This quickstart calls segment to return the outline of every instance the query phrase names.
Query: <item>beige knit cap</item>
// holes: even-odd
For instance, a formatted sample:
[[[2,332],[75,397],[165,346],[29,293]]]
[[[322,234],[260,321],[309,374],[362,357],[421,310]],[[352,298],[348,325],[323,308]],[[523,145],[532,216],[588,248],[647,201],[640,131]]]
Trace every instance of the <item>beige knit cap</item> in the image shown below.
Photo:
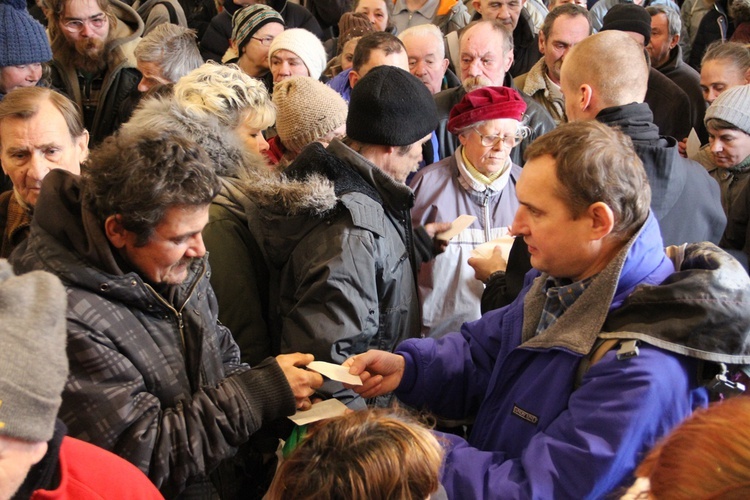
[[[345,124],[347,116],[347,104],[337,92],[323,83],[309,77],[296,76],[278,83],[274,86],[273,101],[278,108],[276,125],[277,131],[283,145],[295,152],[299,152],[307,145],[325,136],[339,127]]]

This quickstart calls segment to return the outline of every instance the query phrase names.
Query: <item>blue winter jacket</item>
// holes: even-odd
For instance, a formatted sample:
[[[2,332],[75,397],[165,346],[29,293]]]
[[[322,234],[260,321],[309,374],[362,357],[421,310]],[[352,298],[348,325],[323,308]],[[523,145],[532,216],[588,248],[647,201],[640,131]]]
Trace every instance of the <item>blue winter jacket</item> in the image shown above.
[[[674,271],[674,265],[665,255],[657,221],[651,214],[642,228],[560,319],[540,334],[535,333],[546,295],[541,290],[546,274],[534,280],[510,306],[488,313],[476,322],[466,323],[459,332],[438,339],[405,340],[395,352],[405,357],[406,369],[396,396],[409,405],[428,408],[444,418],[476,418],[469,441],[453,436],[444,436],[449,441],[443,481],[450,498],[600,498],[627,481],[646,451],[697,407],[707,405],[707,392],[696,383],[697,360],[642,342],[639,355],[619,362],[614,348],[584,374],[579,388],[573,389],[580,360],[590,352],[599,333],[605,330],[613,311],[630,310],[631,303],[667,288],[662,282],[675,280],[678,288],[683,279],[700,281],[684,288],[673,301],[665,300],[644,314],[635,306],[637,321],[625,315],[626,323],[652,321],[672,339],[653,342],[669,349],[672,344],[697,342],[697,349],[705,349],[692,331],[712,331],[695,321],[726,321],[726,304],[716,313],[696,312],[694,320],[674,320],[686,294],[701,295],[693,302],[709,309],[723,294],[705,290],[705,274]],[[736,302],[742,321],[740,345],[747,346],[747,296],[748,284],[746,279],[740,287],[733,283],[725,289],[741,289],[745,298],[727,300],[731,307]],[[726,256],[716,247],[707,243],[696,247]],[[701,300],[709,293],[716,301]],[[620,320],[616,332],[625,331]],[[632,331],[649,330],[647,324]],[[728,281],[727,272],[718,279]]]

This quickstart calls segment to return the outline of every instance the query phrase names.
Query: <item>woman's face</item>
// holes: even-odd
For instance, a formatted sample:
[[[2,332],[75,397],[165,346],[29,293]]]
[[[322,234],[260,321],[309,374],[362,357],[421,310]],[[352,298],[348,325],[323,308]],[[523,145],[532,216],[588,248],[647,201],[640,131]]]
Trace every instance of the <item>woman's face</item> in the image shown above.
[[[258,74],[249,76],[257,77],[261,76],[269,70],[268,54],[271,43],[273,39],[284,31],[284,27],[281,23],[271,22],[261,27],[243,48],[243,54],[240,56],[255,67],[263,70]]]
[[[708,126],[709,140],[709,146],[714,162],[718,167],[727,168],[733,167],[741,163],[750,156],[750,135],[738,130],[728,129],[718,129]]]
[[[355,49],[360,37],[356,37],[348,41],[344,46],[343,50],[341,54],[341,70],[344,71],[351,68],[353,64],[353,57]]]
[[[517,137],[519,124],[517,120],[504,118],[489,120],[460,134],[459,139],[464,148],[465,155],[477,171],[486,176],[490,176],[505,169],[513,146],[508,144],[514,142],[513,138]],[[488,146],[482,145],[483,141],[491,141],[495,138],[494,144]]]
[[[269,145],[263,136],[263,130],[252,126],[249,119],[245,119],[239,126],[235,128],[235,132],[244,145],[247,150],[263,153],[269,149]]]
[[[726,59],[714,59],[705,61],[701,68],[700,77],[700,84],[705,100],[710,104],[723,92],[733,87],[750,83],[750,68],[745,73],[731,61]]]
[[[355,10],[355,13],[364,13],[369,19],[373,25],[374,28],[379,31],[386,31],[388,20],[388,11],[385,2],[382,0],[360,0]]]

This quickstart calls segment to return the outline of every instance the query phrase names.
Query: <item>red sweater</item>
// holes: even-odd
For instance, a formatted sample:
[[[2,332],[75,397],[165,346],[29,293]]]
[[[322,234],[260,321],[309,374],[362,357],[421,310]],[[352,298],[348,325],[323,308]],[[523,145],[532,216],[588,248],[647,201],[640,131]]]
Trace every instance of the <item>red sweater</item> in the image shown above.
[[[60,485],[54,490],[37,490],[31,495],[31,500],[57,500],[68,499],[72,500],[115,499],[163,499],[162,495],[144,474],[132,464],[112,453],[88,443],[66,436],[62,442],[59,455]]]

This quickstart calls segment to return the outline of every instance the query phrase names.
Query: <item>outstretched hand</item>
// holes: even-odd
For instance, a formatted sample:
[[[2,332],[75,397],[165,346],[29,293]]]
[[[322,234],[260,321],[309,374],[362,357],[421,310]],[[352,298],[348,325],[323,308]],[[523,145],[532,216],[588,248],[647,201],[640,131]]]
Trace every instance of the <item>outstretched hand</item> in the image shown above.
[[[297,409],[308,409],[311,405],[309,397],[314,394],[316,388],[319,388],[323,383],[323,377],[318,373],[300,368],[307,365],[314,360],[313,354],[293,353],[294,354],[279,355],[275,357],[277,361],[284,373],[295,397]]]
[[[352,357],[343,362],[343,366],[350,368],[348,373],[360,376],[363,386],[351,386],[344,384],[348,388],[353,390],[365,398],[370,398],[389,393],[398,387],[404,374],[405,362],[403,356],[379,350],[371,350]]]

